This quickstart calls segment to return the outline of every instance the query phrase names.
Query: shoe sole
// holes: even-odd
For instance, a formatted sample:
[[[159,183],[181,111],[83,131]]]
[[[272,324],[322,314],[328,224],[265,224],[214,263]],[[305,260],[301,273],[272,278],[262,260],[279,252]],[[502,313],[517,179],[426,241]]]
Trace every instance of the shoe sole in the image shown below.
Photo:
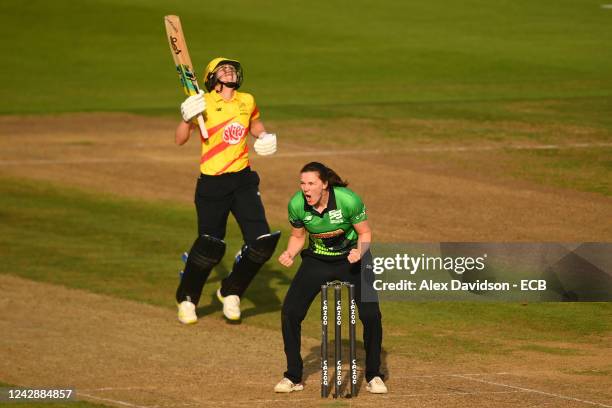
[[[274,389],[275,393],[290,393],[296,391],[302,391],[303,389],[303,387],[293,387],[293,388],[287,391],[275,390]]]
[[[185,325],[191,325],[197,323],[197,320],[189,321],[184,321],[179,318],[179,322]]]

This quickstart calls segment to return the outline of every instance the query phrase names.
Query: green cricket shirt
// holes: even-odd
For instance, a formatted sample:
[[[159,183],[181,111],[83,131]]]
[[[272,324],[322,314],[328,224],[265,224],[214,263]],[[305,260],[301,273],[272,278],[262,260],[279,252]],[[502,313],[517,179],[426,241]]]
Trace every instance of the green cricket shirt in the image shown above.
[[[353,226],[354,225],[367,219],[366,209],[360,197],[351,190],[345,187],[333,187],[330,191],[327,207],[320,213],[307,203],[302,191],[298,191],[291,199],[288,206],[289,221],[294,228],[305,228],[309,234],[309,246],[306,251],[317,257],[324,258],[340,257],[347,256],[351,249],[356,247],[358,235]]]

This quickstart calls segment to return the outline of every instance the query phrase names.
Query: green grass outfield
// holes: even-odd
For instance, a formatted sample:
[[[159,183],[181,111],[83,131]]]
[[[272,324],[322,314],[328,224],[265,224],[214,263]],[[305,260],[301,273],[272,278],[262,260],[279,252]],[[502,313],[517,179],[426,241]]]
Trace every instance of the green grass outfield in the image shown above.
[[[271,120],[284,139],[310,143],[332,141],[351,148],[362,146],[360,139],[336,136],[338,128],[357,136],[365,124],[346,124],[343,119],[364,119],[375,134],[370,143],[392,146],[403,143],[471,143],[484,142],[562,144],[566,142],[599,144],[588,151],[536,152],[523,151],[507,153],[509,168],[502,173],[546,185],[612,195],[612,147],[600,143],[612,143],[612,53],[608,42],[612,35],[612,9],[602,8],[599,0],[486,1],[480,0],[435,2],[383,0],[375,3],[359,0],[350,3],[333,1],[296,2],[236,0],[226,12],[196,1],[169,2],[159,0],[5,1],[0,3],[0,39],[5,63],[0,66],[0,115],[105,111],[117,111],[178,117],[178,104],[183,100],[165,36],[163,15],[180,14],[198,74],[209,60],[220,55],[241,59],[246,70],[244,90],[255,94],[265,121]],[[317,126],[319,138],[295,131],[297,120],[303,126]],[[472,166],[473,156],[461,165]]]
[[[181,265],[180,254],[192,242],[195,222],[192,208],[162,203],[148,203],[91,194],[42,183],[0,179],[0,255],[3,261],[2,272],[37,280],[167,307],[169,320],[175,318],[174,294]],[[400,352],[421,360],[447,361],[472,355],[507,353],[524,350],[572,356],[582,354],[572,349],[550,346],[554,341],[599,344],[601,335],[609,335],[612,323],[612,303],[521,304],[434,303],[382,302],[386,335],[384,347],[390,353]],[[282,268],[273,258],[261,271],[243,300],[244,323],[277,330],[280,337],[280,306],[295,270]],[[221,277],[227,273],[240,240],[232,224],[227,241],[231,244],[221,265],[215,269],[204,290],[199,313],[222,318],[220,303],[212,299]],[[316,303],[311,309],[304,325],[304,334],[317,338],[320,333],[320,311]]]
[[[526,0],[495,2],[476,0],[435,2],[419,1],[351,1],[313,1],[307,3],[265,0],[256,2],[237,0],[225,12],[206,2],[186,1],[171,4],[160,0],[121,0],[57,1],[34,0],[26,2],[5,1],[0,4],[0,38],[5,62],[0,68],[0,113],[22,113],[92,111],[174,112],[181,98],[161,19],[166,14],[180,14],[193,61],[199,73],[208,61],[219,54],[240,59],[245,67],[245,89],[254,92],[269,117],[390,116],[413,114],[430,116],[469,115],[481,118],[503,116],[502,101],[555,99],[565,101],[566,120],[585,121],[610,128],[612,117],[600,113],[610,111],[612,94],[612,54],[608,45],[612,34],[612,10],[602,8],[600,0]],[[476,101],[487,106],[470,106]]]
[[[264,119],[286,129],[285,140],[314,141],[292,131],[294,123],[315,124],[324,142],[334,138],[335,130],[354,119],[363,119],[376,133],[372,142],[391,148],[404,141],[442,145],[485,142],[520,143],[612,142],[612,9],[602,9],[600,0],[430,1],[256,1],[236,0],[222,10],[214,4],[195,1],[170,2],[158,0],[26,0],[0,1],[0,43],[4,58],[0,68],[0,115],[112,111],[177,117],[181,94],[164,32],[163,15],[180,14],[194,64],[199,74],[208,60],[220,55],[240,59],[246,70],[244,90],[255,94]],[[175,319],[174,292],[181,264],[180,255],[194,239],[194,208],[169,202],[149,203],[71,189],[58,185],[0,177],[0,256],[4,273],[166,307],[170,319]],[[612,304],[528,304],[414,303],[382,303],[385,331],[384,350],[417,360],[441,363],[485,354],[542,353],[577,360],[585,354],[579,344],[603,347],[601,339],[611,333]],[[582,150],[505,152],[507,161],[495,159],[507,174],[548,185],[611,195],[612,147],[594,147]],[[244,324],[279,330],[280,306],[295,268],[286,270],[273,260],[265,266],[244,298]],[[222,319],[220,306],[212,297],[222,276],[227,273],[240,241],[237,227],[231,223],[228,233],[229,247],[223,262],[215,269],[204,292],[199,313]],[[319,307],[313,306],[305,322],[304,335],[319,337]],[[483,162],[469,157],[454,160],[461,166],[483,173]],[[337,143],[355,148],[353,139],[339,137]],[[447,154],[430,160],[449,161]],[[71,406],[94,407],[86,403]]]

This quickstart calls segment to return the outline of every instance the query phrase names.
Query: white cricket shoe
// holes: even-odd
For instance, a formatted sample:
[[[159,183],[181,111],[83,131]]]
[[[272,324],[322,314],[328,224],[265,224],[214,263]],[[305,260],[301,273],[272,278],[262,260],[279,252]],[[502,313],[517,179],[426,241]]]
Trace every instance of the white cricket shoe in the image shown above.
[[[219,288],[216,293],[219,300],[223,305],[223,312],[226,318],[229,320],[235,321],[240,320],[241,316],[240,305],[240,300],[239,296],[235,295],[231,295],[223,297],[221,294],[221,289]]]
[[[181,323],[186,324],[193,324],[197,322],[196,307],[192,302],[184,301],[178,304],[178,319]]]
[[[298,383],[299,384],[294,384],[292,381],[287,378],[283,378],[274,388],[275,393],[289,393],[295,391],[301,391],[305,388],[302,384]]]
[[[389,391],[388,390],[382,379],[378,376],[375,376],[366,386],[366,390],[371,393],[376,394],[385,394]]]

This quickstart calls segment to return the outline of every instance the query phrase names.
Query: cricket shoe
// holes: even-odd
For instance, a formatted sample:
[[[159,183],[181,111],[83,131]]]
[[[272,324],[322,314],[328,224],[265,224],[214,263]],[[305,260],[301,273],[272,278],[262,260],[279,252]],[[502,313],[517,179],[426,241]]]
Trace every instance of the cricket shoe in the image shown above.
[[[367,391],[374,394],[385,394],[389,391],[388,390],[382,379],[378,376],[377,376],[367,383],[366,388]]]
[[[274,391],[277,393],[289,393],[295,391],[301,391],[305,388],[304,387],[301,383],[295,384],[290,380],[288,378],[284,378],[274,387]]]
[[[192,302],[184,301],[178,304],[178,319],[181,323],[186,324],[193,324],[197,322],[196,307]]]
[[[223,312],[225,316],[228,320],[235,321],[240,320],[241,316],[240,305],[240,299],[238,295],[221,296],[221,289],[219,288],[216,293],[219,300],[223,305]]]

